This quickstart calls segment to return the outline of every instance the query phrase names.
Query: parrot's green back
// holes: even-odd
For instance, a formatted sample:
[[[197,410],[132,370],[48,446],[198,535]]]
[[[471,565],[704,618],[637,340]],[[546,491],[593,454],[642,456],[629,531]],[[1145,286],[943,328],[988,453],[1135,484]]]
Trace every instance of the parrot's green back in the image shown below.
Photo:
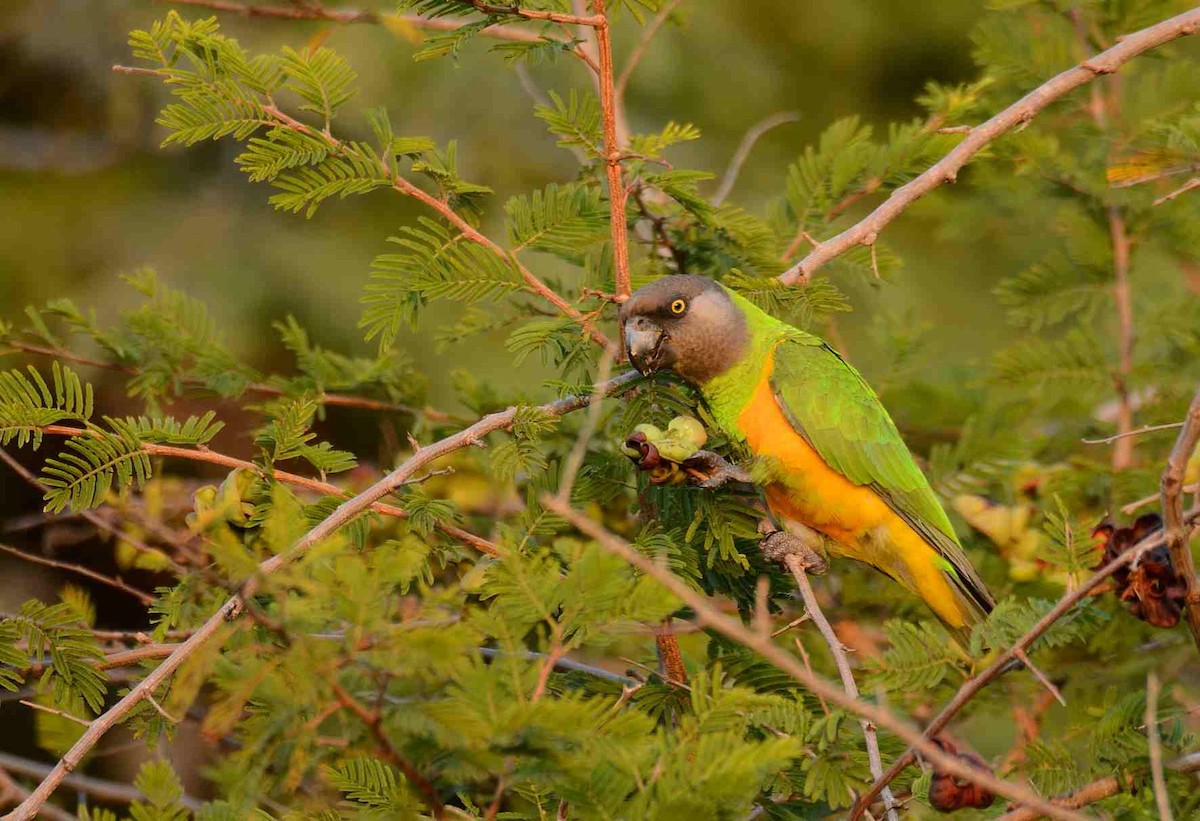
[[[820,339],[778,321],[732,292],[731,297],[746,317],[751,339],[740,365],[701,388],[719,422],[732,434],[744,439],[745,409],[772,396],[790,427],[832,469],[858,487],[868,489],[900,518],[935,552],[928,558],[957,593],[967,623],[976,621],[992,609],[993,600],[961,548],[948,517],[881,402],[858,372]],[[882,560],[870,563],[913,588],[922,587]],[[823,505],[856,504],[849,496],[819,500]],[[934,606],[926,590],[915,589]],[[763,389],[762,380],[769,380],[769,394]]]

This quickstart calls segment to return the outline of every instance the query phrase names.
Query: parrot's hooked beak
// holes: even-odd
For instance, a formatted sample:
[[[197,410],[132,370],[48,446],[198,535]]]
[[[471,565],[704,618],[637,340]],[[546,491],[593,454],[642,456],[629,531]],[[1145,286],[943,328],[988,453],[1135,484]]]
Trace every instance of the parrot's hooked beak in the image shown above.
[[[624,338],[626,350],[630,361],[638,371],[644,375],[649,375],[668,363],[662,362],[664,344],[668,338],[663,328],[644,316],[635,316],[626,320]]]

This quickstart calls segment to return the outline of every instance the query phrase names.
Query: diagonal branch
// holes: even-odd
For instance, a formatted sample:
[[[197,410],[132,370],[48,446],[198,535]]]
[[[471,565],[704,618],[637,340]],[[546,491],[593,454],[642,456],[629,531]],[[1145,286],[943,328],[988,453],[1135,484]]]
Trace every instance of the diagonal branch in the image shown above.
[[[257,576],[246,583],[241,591],[230,598],[161,664],[104,713],[97,717],[30,795],[15,809],[3,817],[2,821],[31,821],[56,789],[109,730],[116,726],[164,682],[186,661],[221,632],[224,625],[239,615],[245,602],[257,589],[261,578],[274,573],[332,535],[356,516],[409,481],[426,465],[439,458],[479,442],[490,433],[505,429],[512,424],[518,410],[516,406],[481,418],[474,424],[433,444],[421,448],[391,473],[340,506],[328,517],[285,551],[269,558],[259,565]],[[584,407],[591,401],[592,391],[539,406],[542,412],[557,417]],[[606,396],[628,389],[639,376],[634,370],[610,380],[602,389]]]
[[[883,229],[919,198],[946,182],[954,182],[959,171],[981,150],[1002,135],[1027,122],[1053,102],[1102,75],[1112,73],[1129,60],[1181,37],[1193,34],[1200,28],[1200,7],[1188,11],[1121,38],[1115,46],[1052,78],[982,124],[972,129],[965,139],[930,168],[891,194],[888,199],[857,224],[835,236],[818,244],[809,254],[779,277],[785,284],[806,284],[820,267],[854,247],[871,245]]]
[[[70,775],[64,781],[65,786],[103,801],[127,804],[137,800],[145,800],[146,796],[139,790],[132,786],[81,775]],[[22,758],[8,753],[0,752],[0,769],[10,773],[28,777],[43,778],[52,770],[50,765]],[[185,793],[179,800],[181,805],[194,812],[199,811],[203,803]],[[68,814],[67,818],[75,818]]]
[[[1134,774],[1126,772],[1119,776],[1111,776],[1097,780],[1075,791],[1052,799],[1056,805],[1071,808],[1081,808],[1118,794],[1123,790],[1135,788]],[[1186,774],[1200,773],[1200,752],[1194,752],[1164,764],[1167,769]],[[1040,813],[1024,808],[1009,811],[994,821],[1032,821],[1040,817]]]
[[[1187,465],[1200,440],[1200,389],[1198,389],[1168,460],[1161,482],[1161,506],[1167,535],[1166,542],[1176,574],[1182,579],[1185,587],[1184,608],[1188,626],[1197,645],[1200,649],[1200,585],[1189,545],[1192,528],[1186,524],[1181,498]]]
[[[954,717],[984,688],[1008,669],[1039,638],[1055,623],[1117,571],[1135,561],[1146,552],[1166,543],[1166,537],[1161,532],[1144,539],[1097,571],[1077,588],[1066,595],[1009,648],[998,655],[991,665],[977,676],[965,682],[952,699],[925,729],[923,738],[928,739],[941,732]],[[909,749],[858,799],[849,816],[851,821],[858,818],[887,784],[916,759],[913,749]],[[1200,518],[1200,507],[1194,507],[1183,516],[1183,521],[1190,522]]]
[[[970,766],[957,757],[948,755],[922,735],[919,730],[882,707],[849,696],[839,687],[807,670],[790,654],[777,645],[767,632],[760,634],[736,619],[721,613],[706,596],[699,594],[664,567],[639,553],[627,542],[576,511],[556,496],[543,494],[541,503],[604,548],[653,578],[694,611],[697,620],[753,651],[817,695],[893,733],[919,750],[921,754],[940,769],[1054,818],[1082,821],[1083,816],[1053,805],[1026,787],[1000,779],[992,774]]]
[[[820,607],[801,558],[793,553],[785,557],[786,566],[795,579],[805,604],[806,613],[813,621],[822,635],[834,659],[847,696],[853,699],[859,699],[859,692],[843,646]],[[868,755],[871,775],[876,779],[881,779],[883,771],[881,756],[875,727],[867,718],[863,717],[859,719],[863,730]],[[888,821],[898,821],[898,804],[889,787],[885,787],[881,790]]]
[[[143,605],[149,605],[155,601],[156,597],[130,585],[117,577],[110,577],[80,565],[56,560],[24,552],[8,545],[0,544],[0,551],[14,556],[22,560],[76,574],[126,593],[135,598]]]

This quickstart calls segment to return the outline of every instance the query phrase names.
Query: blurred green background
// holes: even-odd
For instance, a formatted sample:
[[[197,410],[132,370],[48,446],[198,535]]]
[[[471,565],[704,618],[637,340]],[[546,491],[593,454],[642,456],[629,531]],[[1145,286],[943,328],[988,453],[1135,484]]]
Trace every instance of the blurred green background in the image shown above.
[[[387,250],[385,238],[420,213],[413,203],[385,192],[328,204],[310,220],[271,209],[266,186],[248,184],[233,163],[233,143],[161,150],[154,115],[167,96],[158,82],[110,71],[114,63],[129,62],[126,33],[164,15],[173,4],[143,0],[6,0],[0,24],[0,249],[0,315],[11,317],[26,304],[66,295],[104,315],[133,300],[116,275],[144,265],[209,303],[234,349],[262,366],[284,356],[268,323],[293,312],[324,345],[362,350],[357,297],[373,256]],[[946,0],[933,6],[885,0],[755,0],[694,0],[683,2],[634,75],[626,99],[633,131],[655,131],[670,120],[695,123],[704,138],[674,150],[677,165],[721,173],[747,128],[773,112],[794,111],[801,119],[772,131],[755,147],[730,200],[758,211],[784,191],[787,165],[835,118],[858,114],[877,127],[920,115],[914,100],[928,80],[954,82],[974,78],[969,32],[984,9],[983,0]],[[223,26],[251,48],[276,51],[282,43],[298,47],[317,37],[347,56],[362,77],[362,93],[339,122],[341,130],[366,131],[359,111],[386,104],[398,132],[457,141],[464,177],[496,189],[483,227],[501,236],[500,207],[508,196],[573,176],[574,161],[531,115],[532,102],[515,74],[478,39],[455,60],[413,61],[417,45],[384,27],[251,19],[219,14]],[[931,341],[968,357],[992,350],[1004,319],[982,295],[1007,266],[1002,254],[927,242],[932,226],[922,203],[887,234],[907,266],[894,285],[854,291],[857,314],[842,322],[852,355],[869,373],[887,366],[866,328],[881,313],[933,323]],[[417,336],[408,347],[430,377],[433,404],[451,404],[447,374],[467,352],[482,367],[511,367],[500,335],[439,356]],[[589,82],[577,61],[562,60],[530,70],[537,86],[562,93]],[[641,33],[626,13],[615,33],[618,67]],[[178,7],[185,16],[208,16],[206,9]],[[365,7],[389,9],[390,4],[367,0]],[[536,365],[525,372],[536,385]]]

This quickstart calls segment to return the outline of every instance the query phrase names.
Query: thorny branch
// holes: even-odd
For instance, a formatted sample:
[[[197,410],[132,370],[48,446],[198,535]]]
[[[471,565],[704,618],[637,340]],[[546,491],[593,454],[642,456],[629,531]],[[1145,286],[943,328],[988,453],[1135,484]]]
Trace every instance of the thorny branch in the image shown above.
[[[1196,8],[1121,38],[1117,44],[1082,63],[1055,76],[982,124],[972,129],[965,139],[930,168],[894,192],[865,218],[841,233],[820,243],[806,256],[779,277],[785,284],[803,284],[808,282],[818,269],[855,246],[871,244],[881,231],[919,198],[946,182],[954,182],[959,171],[980,151],[1000,136],[1027,122],[1053,102],[1100,75],[1112,73],[1129,60],[1181,37],[1193,34],[1200,28],[1200,8]]]
[[[1161,508],[1165,523],[1166,541],[1176,573],[1183,581],[1185,587],[1184,608],[1188,625],[1198,649],[1200,649],[1200,585],[1189,545],[1192,529],[1183,515],[1182,498],[1183,483],[1188,462],[1200,441],[1200,389],[1198,389],[1168,460],[1161,482]]]
[[[15,809],[4,817],[3,821],[30,821],[58,787],[108,731],[121,722],[147,695],[151,694],[187,660],[222,631],[223,626],[241,613],[245,600],[254,594],[263,579],[298,558],[315,545],[330,537],[340,528],[373,504],[402,486],[428,464],[441,457],[473,445],[489,434],[510,427],[519,408],[514,407],[482,417],[474,424],[435,443],[422,447],[390,474],[338,507],[334,512],[284,552],[271,557],[260,564],[256,576],[251,579],[154,670],[104,713],[97,717],[30,795]],[[560,416],[586,406],[592,398],[590,393],[568,397],[540,406],[541,411],[552,416]],[[604,387],[605,396],[626,390],[640,375],[631,371],[611,380]]]
[[[593,0],[593,9],[600,24],[594,26],[598,56],[600,96],[604,143],[604,157],[609,188],[610,214],[616,296],[621,301],[631,294],[626,216],[626,200],[622,164],[622,148],[617,131],[617,96],[614,86],[614,73],[610,25],[605,10],[604,0]]]
[[[1146,538],[1101,568],[1074,590],[1069,592],[1008,649],[998,655],[991,665],[978,675],[966,681],[947,705],[929,724],[924,731],[924,738],[929,739],[941,732],[948,724],[977,694],[1009,668],[1010,664],[1022,654],[1055,623],[1119,569],[1135,561],[1146,552],[1166,543],[1166,537],[1160,532]],[[885,786],[915,760],[914,750],[909,749],[897,759],[887,771],[858,799],[850,814],[851,821],[858,818]],[[1182,517],[1184,521],[1191,522],[1200,517],[1200,507],[1195,507]]]
[[[815,694],[891,732],[912,745],[939,769],[1053,817],[1081,821],[1083,816],[1054,806],[1024,786],[1002,780],[991,774],[965,764],[961,759],[948,755],[922,735],[920,731],[882,707],[850,697],[839,687],[812,673],[774,642],[768,633],[760,634],[737,619],[722,614],[707,597],[697,593],[667,569],[642,555],[627,542],[581,514],[550,493],[540,497],[543,504],[600,545],[659,582],[675,596],[694,611],[697,620],[762,656],[767,661],[793,678]]]

